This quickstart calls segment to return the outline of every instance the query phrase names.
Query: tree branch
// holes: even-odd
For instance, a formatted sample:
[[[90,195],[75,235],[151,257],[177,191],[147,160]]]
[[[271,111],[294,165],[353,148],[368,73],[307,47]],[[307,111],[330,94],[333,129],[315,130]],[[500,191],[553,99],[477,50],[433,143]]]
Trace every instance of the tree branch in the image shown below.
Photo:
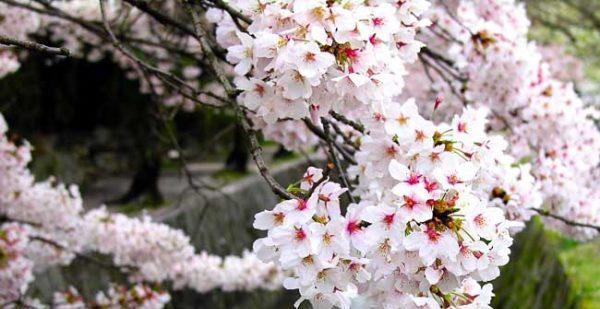
[[[67,48],[61,47],[60,48],[54,47],[50,47],[36,42],[28,41],[24,41],[13,38],[8,37],[0,34],[0,44],[10,46],[14,46],[25,49],[39,52],[51,55],[70,56],[70,52]]]
[[[343,115],[340,114],[332,110],[329,114],[335,119],[338,121],[350,126],[354,129],[362,133],[365,133],[365,130],[364,125],[359,122],[355,122],[355,121],[349,119]]]
[[[222,105],[199,101],[196,97],[202,93],[192,86],[180,78],[173,74],[162,70],[153,66],[142,60],[124,47],[113,32],[106,16],[104,5],[104,0],[99,0],[101,15],[104,28],[108,35],[114,47],[128,58],[132,60],[138,67],[138,69],[142,69],[154,74],[161,79],[168,85],[178,90],[180,94],[189,99],[200,104],[212,107],[222,107]],[[220,99],[220,101],[227,103],[227,101],[217,96],[211,95],[216,98]],[[147,81],[151,86],[152,82],[148,79]],[[189,95],[184,89],[191,92]]]
[[[352,187],[337,155],[330,135],[330,124],[327,119],[323,118],[322,120],[327,144],[329,149],[330,155],[334,164],[337,169],[343,184],[347,189],[346,193],[349,199],[353,203],[357,203],[351,193]]]
[[[327,140],[327,137],[323,130],[322,130],[314,124],[313,124],[311,120],[307,118],[303,118],[305,119],[302,119],[305,124],[310,131],[322,140],[325,141]],[[353,150],[350,149],[348,150],[334,141],[332,141],[334,147],[340,152],[344,159],[352,164],[357,164],[355,160],[351,154],[348,152]]]
[[[307,193],[306,196],[308,199],[313,194],[317,187],[327,180],[328,180],[330,174],[333,168],[335,168],[335,164],[330,162],[328,162],[324,168],[322,176],[320,180],[314,183]]]
[[[223,70],[220,63],[207,39],[207,34],[201,23],[197,14],[186,0],[183,0],[185,7],[192,19],[194,26],[194,30],[199,38],[201,46],[210,67],[217,78],[224,88],[228,96],[231,100],[231,105],[235,110],[237,118],[246,134],[249,144],[250,152],[261,175],[269,185],[275,194],[284,199],[296,199],[297,197],[290,193],[274,179],[264,161],[262,154],[262,149],[258,141],[257,135],[250,121],[247,117],[243,110],[237,103],[235,99],[239,93],[232,84]]]
[[[219,47],[216,43],[208,39],[208,36],[202,36],[196,29],[192,29],[188,28],[185,24],[183,24],[169,16],[162,13],[149,6],[147,2],[142,0],[122,0],[133,6],[146,13],[160,23],[164,25],[170,26],[180,30],[186,34],[191,36],[199,41],[203,39],[208,43],[215,54],[222,55],[226,52]]]
[[[336,134],[337,134],[342,137],[342,138],[344,141],[344,143],[351,147],[355,150],[360,150],[360,147],[359,147],[357,142],[352,141],[352,139],[346,134],[344,134],[344,133],[336,122],[332,122],[330,123],[334,130]]]
[[[228,12],[232,17],[232,18],[236,18],[241,20],[248,24],[252,24],[252,20],[248,17],[244,15],[238,10],[230,6],[229,4],[222,0],[207,0],[207,1],[212,3],[217,7],[222,9]]]
[[[596,231],[600,232],[600,226],[589,224],[577,222],[558,215],[550,213],[548,210],[539,209],[533,208],[529,209],[537,213],[538,215],[552,218],[560,221],[568,225],[573,226],[587,228],[595,229]]]

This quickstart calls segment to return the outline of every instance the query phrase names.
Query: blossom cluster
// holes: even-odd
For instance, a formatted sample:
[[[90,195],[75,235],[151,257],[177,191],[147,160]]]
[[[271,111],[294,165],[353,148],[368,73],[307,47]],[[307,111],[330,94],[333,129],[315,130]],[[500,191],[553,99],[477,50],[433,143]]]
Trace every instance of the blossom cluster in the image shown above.
[[[38,15],[28,10],[21,8],[10,6],[4,3],[0,3],[0,30],[1,28],[0,34],[16,39],[22,40],[26,38],[27,33],[34,31],[39,25],[40,19]],[[0,46],[0,78],[19,69],[20,65],[16,54],[8,48],[4,46]]]
[[[280,274],[274,265],[261,263],[254,255],[247,252],[240,257],[236,256],[228,256],[224,258],[209,254],[203,251],[196,254],[194,247],[190,244],[189,237],[182,232],[163,224],[153,222],[146,216],[140,219],[133,219],[119,213],[110,213],[104,208],[97,208],[87,213],[84,218],[86,244],[91,249],[98,252],[112,255],[115,266],[130,268],[130,279],[134,281],[159,282],[170,281],[176,289],[189,288],[202,292],[206,292],[218,288],[229,291],[242,290],[252,290],[261,288],[274,289],[278,287],[281,281]]]
[[[332,110],[343,112],[350,110],[357,105],[370,104],[374,101],[386,101],[399,94],[403,86],[403,77],[406,73],[405,63],[416,61],[418,51],[424,44],[414,39],[416,31],[428,22],[417,17],[428,8],[429,3],[423,0],[366,2],[362,1],[347,1],[303,0],[299,1],[274,1],[262,4],[258,1],[236,1],[232,2],[254,20],[247,28],[248,33],[237,30],[233,21],[219,23],[217,29],[217,39],[228,48],[227,60],[235,64],[236,84],[243,92],[239,97],[240,102],[270,124],[280,119],[299,119],[311,116],[316,119]],[[219,11],[208,14],[213,20],[219,20]],[[226,20],[232,19],[226,15],[220,18]]]
[[[540,53],[541,53],[543,61],[547,62],[550,76],[565,83],[572,82],[578,87],[585,82],[584,64],[582,60],[568,53],[566,47],[559,45],[545,45],[538,47]]]
[[[355,163],[340,175],[350,178],[351,187],[345,188],[333,181],[325,171],[310,167],[294,191],[298,195],[256,215],[253,227],[268,232],[254,244],[254,252],[224,258],[195,250],[186,235],[148,217],[132,218],[100,208],[84,213],[77,188],[58,184],[53,178],[37,183],[27,168],[31,147],[25,142],[18,146],[7,138],[5,121],[0,116],[0,215],[14,222],[0,227],[0,263],[0,286],[9,291],[0,298],[9,301],[25,292],[33,270],[70,262],[77,254],[94,251],[106,254],[138,285],[132,289],[115,287],[96,301],[107,306],[128,301],[148,300],[147,307],[161,307],[169,297],[144,286],[144,282],[170,282],[175,289],[191,288],[202,293],[217,288],[227,291],[277,288],[282,282],[287,289],[299,289],[301,302],[308,299],[315,307],[344,308],[360,303],[388,308],[437,308],[442,307],[487,308],[493,293],[489,281],[499,276],[499,267],[507,263],[513,234],[542,206],[553,213],[580,222],[599,225],[600,135],[594,121],[595,112],[583,103],[570,85],[555,77],[536,45],[526,40],[529,24],[523,5],[511,0],[432,1],[432,10],[428,1],[298,0],[234,0],[227,2],[253,21],[241,25],[222,9],[209,8],[203,18],[215,25],[216,42],[226,50],[235,84],[241,92],[237,101],[246,108],[256,129],[291,150],[318,143],[308,124],[327,135],[325,123],[332,123],[338,131],[333,141],[349,148]],[[107,13],[110,23],[128,25],[127,34],[140,42],[139,51],[155,59],[156,67],[196,81],[202,72],[188,61],[172,61],[168,49],[181,49],[194,55],[201,53],[196,40],[161,33],[162,25],[133,7],[111,3]],[[111,48],[108,41],[90,30],[56,17],[45,17],[39,22],[52,39],[62,41],[78,55],[94,61]],[[141,91],[158,94],[166,105],[177,105],[182,94],[173,94],[158,76],[145,77],[132,59],[116,51],[112,59],[141,81]],[[90,1],[78,0],[51,4],[65,13],[97,25],[101,20],[98,7]],[[441,93],[430,106],[434,113],[426,119],[412,98],[400,104],[398,97],[416,94],[420,98],[431,98],[431,89]],[[12,51],[0,50],[0,76],[19,66]],[[223,88],[209,82],[199,99],[218,102],[218,96],[224,96]],[[595,236],[594,229],[577,229],[549,219],[550,223],[580,238]],[[424,41],[431,52],[422,57],[423,70],[410,74]],[[24,28],[10,28],[16,38],[38,30],[34,19]],[[57,296],[57,301],[83,302],[74,290]],[[9,7],[13,20],[29,20],[28,12]],[[336,119],[335,112],[364,126],[361,131]],[[178,14],[174,4],[167,2],[160,7],[172,15]],[[509,142],[491,133],[505,134]],[[433,78],[428,88],[425,78]],[[83,52],[91,45],[93,53]],[[432,67],[438,74],[430,77]]]
[[[73,186],[68,188],[51,178],[42,182],[36,182],[27,165],[31,159],[31,146],[26,142],[18,146],[8,139],[6,121],[0,116],[0,214],[8,219],[27,224],[29,237],[34,237],[39,240],[30,242],[26,249],[27,256],[34,260],[38,270],[50,265],[69,263],[73,257],[72,252],[80,248],[81,239],[77,236],[77,231],[80,227],[80,214],[83,208],[82,201],[77,188]],[[59,247],[67,247],[71,249],[66,251]]]
[[[486,307],[491,296],[491,287],[473,288],[477,281],[490,281],[499,275],[499,267],[507,263],[512,241],[510,232],[523,224],[508,220],[506,216],[519,217],[520,212],[506,205],[513,203],[513,208],[529,206],[536,207],[535,200],[518,200],[520,183],[526,184],[532,180],[526,169],[511,168],[513,160],[503,152],[507,145],[501,137],[489,137],[485,132],[485,111],[468,109],[449,124],[434,124],[419,115],[416,104],[411,100],[403,104],[391,103],[370,116],[374,119],[356,157],[358,165],[351,169],[359,179],[359,186],[351,193],[360,197],[360,202],[350,204],[343,213],[339,198],[347,189],[328,179],[323,179],[323,171],[310,167],[298,188],[306,195],[281,202],[272,209],[256,214],[254,227],[268,231],[267,237],[257,240],[254,251],[266,261],[275,261],[282,269],[294,273],[283,282],[287,288],[299,289],[302,300],[307,299],[318,306],[348,308],[357,295],[386,308],[426,306],[433,309],[451,303]],[[505,179],[499,175],[507,171],[513,172],[514,187],[503,189]],[[469,294],[472,289],[482,294]]]
[[[552,68],[544,61],[540,49],[533,43],[528,41],[526,36],[529,25],[524,6],[514,1],[477,0],[473,1],[460,1],[455,8],[439,5],[428,15],[436,26],[455,39],[444,41],[431,33],[429,38],[439,50],[448,50],[447,56],[455,63],[454,67],[468,78],[463,88],[464,99],[471,105],[486,106],[492,110],[492,127],[496,130],[508,130],[512,155],[532,164],[531,170],[542,193],[545,208],[558,215],[580,222],[595,224],[599,223],[600,202],[597,181],[600,146],[600,134],[594,123],[594,111],[586,106],[575,92],[572,85],[560,81],[562,75],[552,75],[558,68]],[[586,238],[596,234],[593,229],[574,229],[548,218],[548,222],[577,237]],[[447,96],[453,95],[447,88]]]
[[[58,292],[54,294],[52,308],[67,309],[100,308],[129,308],[158,309],[163,308],[170,300],[170,295],[161,290],[142,284],[137,284],[129,287],[118,285],[112,285],[106,293],[100,292],[97,294],[94,301],[90,303],[86,303],[84,299],[75,288],[71,287],[66,292]]]
[[[29,241],[27,232],[25,228],[15,223],[7,223],[0,226],[0,303],[4,304],[18,298],[25,292],[28,285],[33,279],[33,262],[25,256],[25,251]]]

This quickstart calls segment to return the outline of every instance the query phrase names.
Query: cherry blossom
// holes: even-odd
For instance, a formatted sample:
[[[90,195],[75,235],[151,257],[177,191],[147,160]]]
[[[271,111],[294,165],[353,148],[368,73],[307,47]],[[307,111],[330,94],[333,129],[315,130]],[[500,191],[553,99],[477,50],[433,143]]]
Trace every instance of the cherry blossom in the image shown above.
[[[402,76],[406,74],[404,63],[413,62],[422,44],[414,39],[416,31],[422,26],[426,25],[428,21],[416,19],[428,6],[427,1],[408,1],[398,4],[392,1],[384,1],[380,3],[338,2],[329,2],[322,0],[305,1],[277,1],[260,4],[258,8],[239,3],[241,11],[254,19],[248,30],[249,34],[238,32],[238,44],[226,44],[229,59],[236,65],[238,75],[245,75],[252,65],[251,75],[256,76],[273,88],[274,97],[257,104],[256,95],[249,95],[257,88],[238,83],[243,92],[239,99],[241,103],[255,112],[269,123],[285,118],[300,119],[307,114],[310,107],[318,107],[320,116],[332,109],[342,112],[357,104],[369,104],[373,100],[387,101],[400,92],[403,84]],[[292,100],[295,108],[276,111],[286,100]],[[221,28],[231,29],[230,25],[217,24],[217,34],[221,33]],[[327,103],[322,102],[318,97],[328,97]]]
[[[457,70],[467,78],[464,91],[465,98],[470,105],[486,106],[492,111],[491,124],[494,130],[508,130],[511,147],[508,149],[514,157],[531,163],[527,166],[534,178],[528,180],[530,187],[540,192],[544,208],[562,216],[582,222],[597,224],[597,217],[591,213],[598,213],[597,204],[597,183],[594,178],[597,173],[600,135],[593,122],[592,109],[587,107],[573,90],[573,86],[560,80],[564,80],[562,74],[556,71],[557,62],[543,56],[547,52],[527,40],[529,21],[526,16],[524,6],[516,1],[459,1],[457,6],[448,8],[440,7],[431,11],[430,17],[436,26],[457,40],[443,41],[429,32],[426,38],[420,38],[438,46],[436,50],[445,51]],[[594,229],[572,229],[553,219],[545,219],[549,223],[579,238],[585,238],[595,235]],[[497,188],[497,195],[510,195],[509,190],[514,192],[517,188],[507,183]],[[511,211],[512,215],[527,218],[532,215],[522,211]],[[583,194],[590,197],[583,201],[579,197]],[[454,121],[455,126],[461,125],[462,121]],[[448,96],[453,96],[447,85]]]
[[[507,220],[503,204],[497,204],[493,191],[502,172],[514,169],[514,159],[502,152],[507,149],[499,136],[487,136],[485,129],[485,110],[466,109],[458,119],[470,124],[468,131],[462,126],[432,123],[419,115],[413,100],[408,101],[383,111],[384,122],[374,122],[367,129],[369,134],[396,146],[391,157],[389,149],[373,143],[364,143],[356,155],[357,164],[368,168],[358,168],[359,184],[354,193],[362,198],[360,202],[330,210],[332,202],[339,206],[342,186],[324,177],[323,172],[313,167],[307,170],[300,185],[307,196],[281,202],[272,210],[265,210],[255,216],[255,227],[267,231],[267,236],[255,242],[256,254],[266,262],[273,262],[289,272],[284,286],[289,289],[299,289],[301,300],[308,300],[315,306],[348,308],[360,298],[368,302],[383,303],[400,295],[406,306],[422,306],[443,307],[437,300],[451,297],[463,289],[461,282],[489,281],[499,275],[499,267],[507,263],[512,241],[510,232],[521,227],[520,223]],[[411,132],[424,127],[431,131],[429,145],[409,134],[398,134],[399,130]],[[476,291],[464,304],[476,306],[492,297],[487,294],[478,299]],[[421,156],[429,157],[435,152],[441,159],[431,162],[426,170],[419,164]],[[367,166],[386,165],[375,173]],[[382,289],[389,282],[395,282],[395,288]],[[402,129],[390,122],[398,122],[402,114]],[[534,201],[524,201],[531,207],[538,207]],[[333,188],[335,195],[328,195],[329,187]],[[515,177],[515,186],[522,179]],[[376,152],[382,153],[384,157],[376,156]],[[296,219],[287,220],[290,215]],[[479,185],[485,180],[486,186]]]

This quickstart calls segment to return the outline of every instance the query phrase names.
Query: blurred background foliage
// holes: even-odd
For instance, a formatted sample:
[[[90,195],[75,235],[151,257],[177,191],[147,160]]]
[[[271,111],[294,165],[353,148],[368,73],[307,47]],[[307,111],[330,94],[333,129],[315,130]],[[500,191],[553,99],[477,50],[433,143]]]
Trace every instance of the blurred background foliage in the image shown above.
[[[128,80],[118,66],[106,59],[93,63],[71,58],[51,60],[40,55],[29,55],[19,71],[0,80],[0,110],[10,124],[12,140],[28,140],[34,147],[32,169],[36,175],[42,179],[54,175],[65,182],[79,184],[84,192],[99,176],[124,175],[133,179],[145,178],[154,183],[160,172],[177,169],[179,165],[178,156],[185,155],[189,157],[202,155],[202,159],[208,161],[223,161],[235,146],[236,138],[232,115],[220,110],[199,110],[192,112],[180,112],[166,122],[158,120],[163,108],[149,96],[140,94],[137,81]],[[167,153],[173,153],[173,144],[166,130],[167,124],[186,153],[168,157]],[[150,192],[153,203],[162,201],[151,183],[142,185],[141,192],[132,199]],[[115,200],[126,203],[132,200],[114,196]],[[135,185],[132,180],[132,191]]]
[[[584,62],[584,70],[587,83],[583,86],[587,91],[600,92],[598,85],[600,79],[600,1],[596,0],[524,0],[532,26],[529,37],[543,45],[551,44],[564,46],[566,51]]]
[[[558,308],[570,308],[595,309],[600,308],[600,268],[598,264],[600,260],[600,239],[596,239],[586,243],[581,243],[565,237],[558,232],[546,229],[539,218],[535,218],[527,224],[527,228],[515,236],[515,242],[511,249],[510,263],[501,268],[501,276],[493,281],[495,296],[491,304],[493,308]]]

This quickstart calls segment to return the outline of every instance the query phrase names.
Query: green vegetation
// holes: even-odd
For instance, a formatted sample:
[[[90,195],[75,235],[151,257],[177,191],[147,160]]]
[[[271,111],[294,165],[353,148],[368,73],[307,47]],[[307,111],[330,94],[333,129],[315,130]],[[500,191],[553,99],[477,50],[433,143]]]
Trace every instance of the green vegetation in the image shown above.
[[[530,34],[531,38],[543,44],[558,44],[566,47],[566,51],[583,61],[586,78],[593,83],[600,82],[600,48],[600,1],[594,0],[526,0],[527,10],[532,23]],[[593,87],[597,91],[598,87]]]
[[[561,236],[558,232],[545,230],[540,221],[536,219],[529,224],[526,230],[517,235],[511,256],[511,262],[500,270],[502,275],[493,282],[496,295],[492,302],[492,308],[586,308],[600,308],[600,288],[599,284],[600,270],[597,266],[600,261],[600,242],[579,243]]]
[[[301,155],[295,152],[290,152],[283,155],[277,157],[273,159],[273,165],[277,166],[277,165],[288,162],[298,159],[302,157]]]
[[[251,173],[245,172],[241,172],[233,170],[229,170],[225,169],[216,172],[211,176],[216,180],[225,184],[230,183],[234,181],[242,178],[245,176],[249,175]]]
[[[115,207],[118,212],[130,215],[131,214],[135,214],[141,211],[155,209],[159,208],[164,205],[168,205],[172,204],[172,201],[167,201],[159,202],[151,198],[150,195],[145,195],[138,199],[137,199],[128,203],[119,205]]]
[[[600,308],[600,239],[592,242],[578,245],[572,248],[565,250],[561,250],[559,254],[559,258],[566,274],[570,280],[571,286],[571,290],[578,304],[579,308],[586,309],[595,309]]]

